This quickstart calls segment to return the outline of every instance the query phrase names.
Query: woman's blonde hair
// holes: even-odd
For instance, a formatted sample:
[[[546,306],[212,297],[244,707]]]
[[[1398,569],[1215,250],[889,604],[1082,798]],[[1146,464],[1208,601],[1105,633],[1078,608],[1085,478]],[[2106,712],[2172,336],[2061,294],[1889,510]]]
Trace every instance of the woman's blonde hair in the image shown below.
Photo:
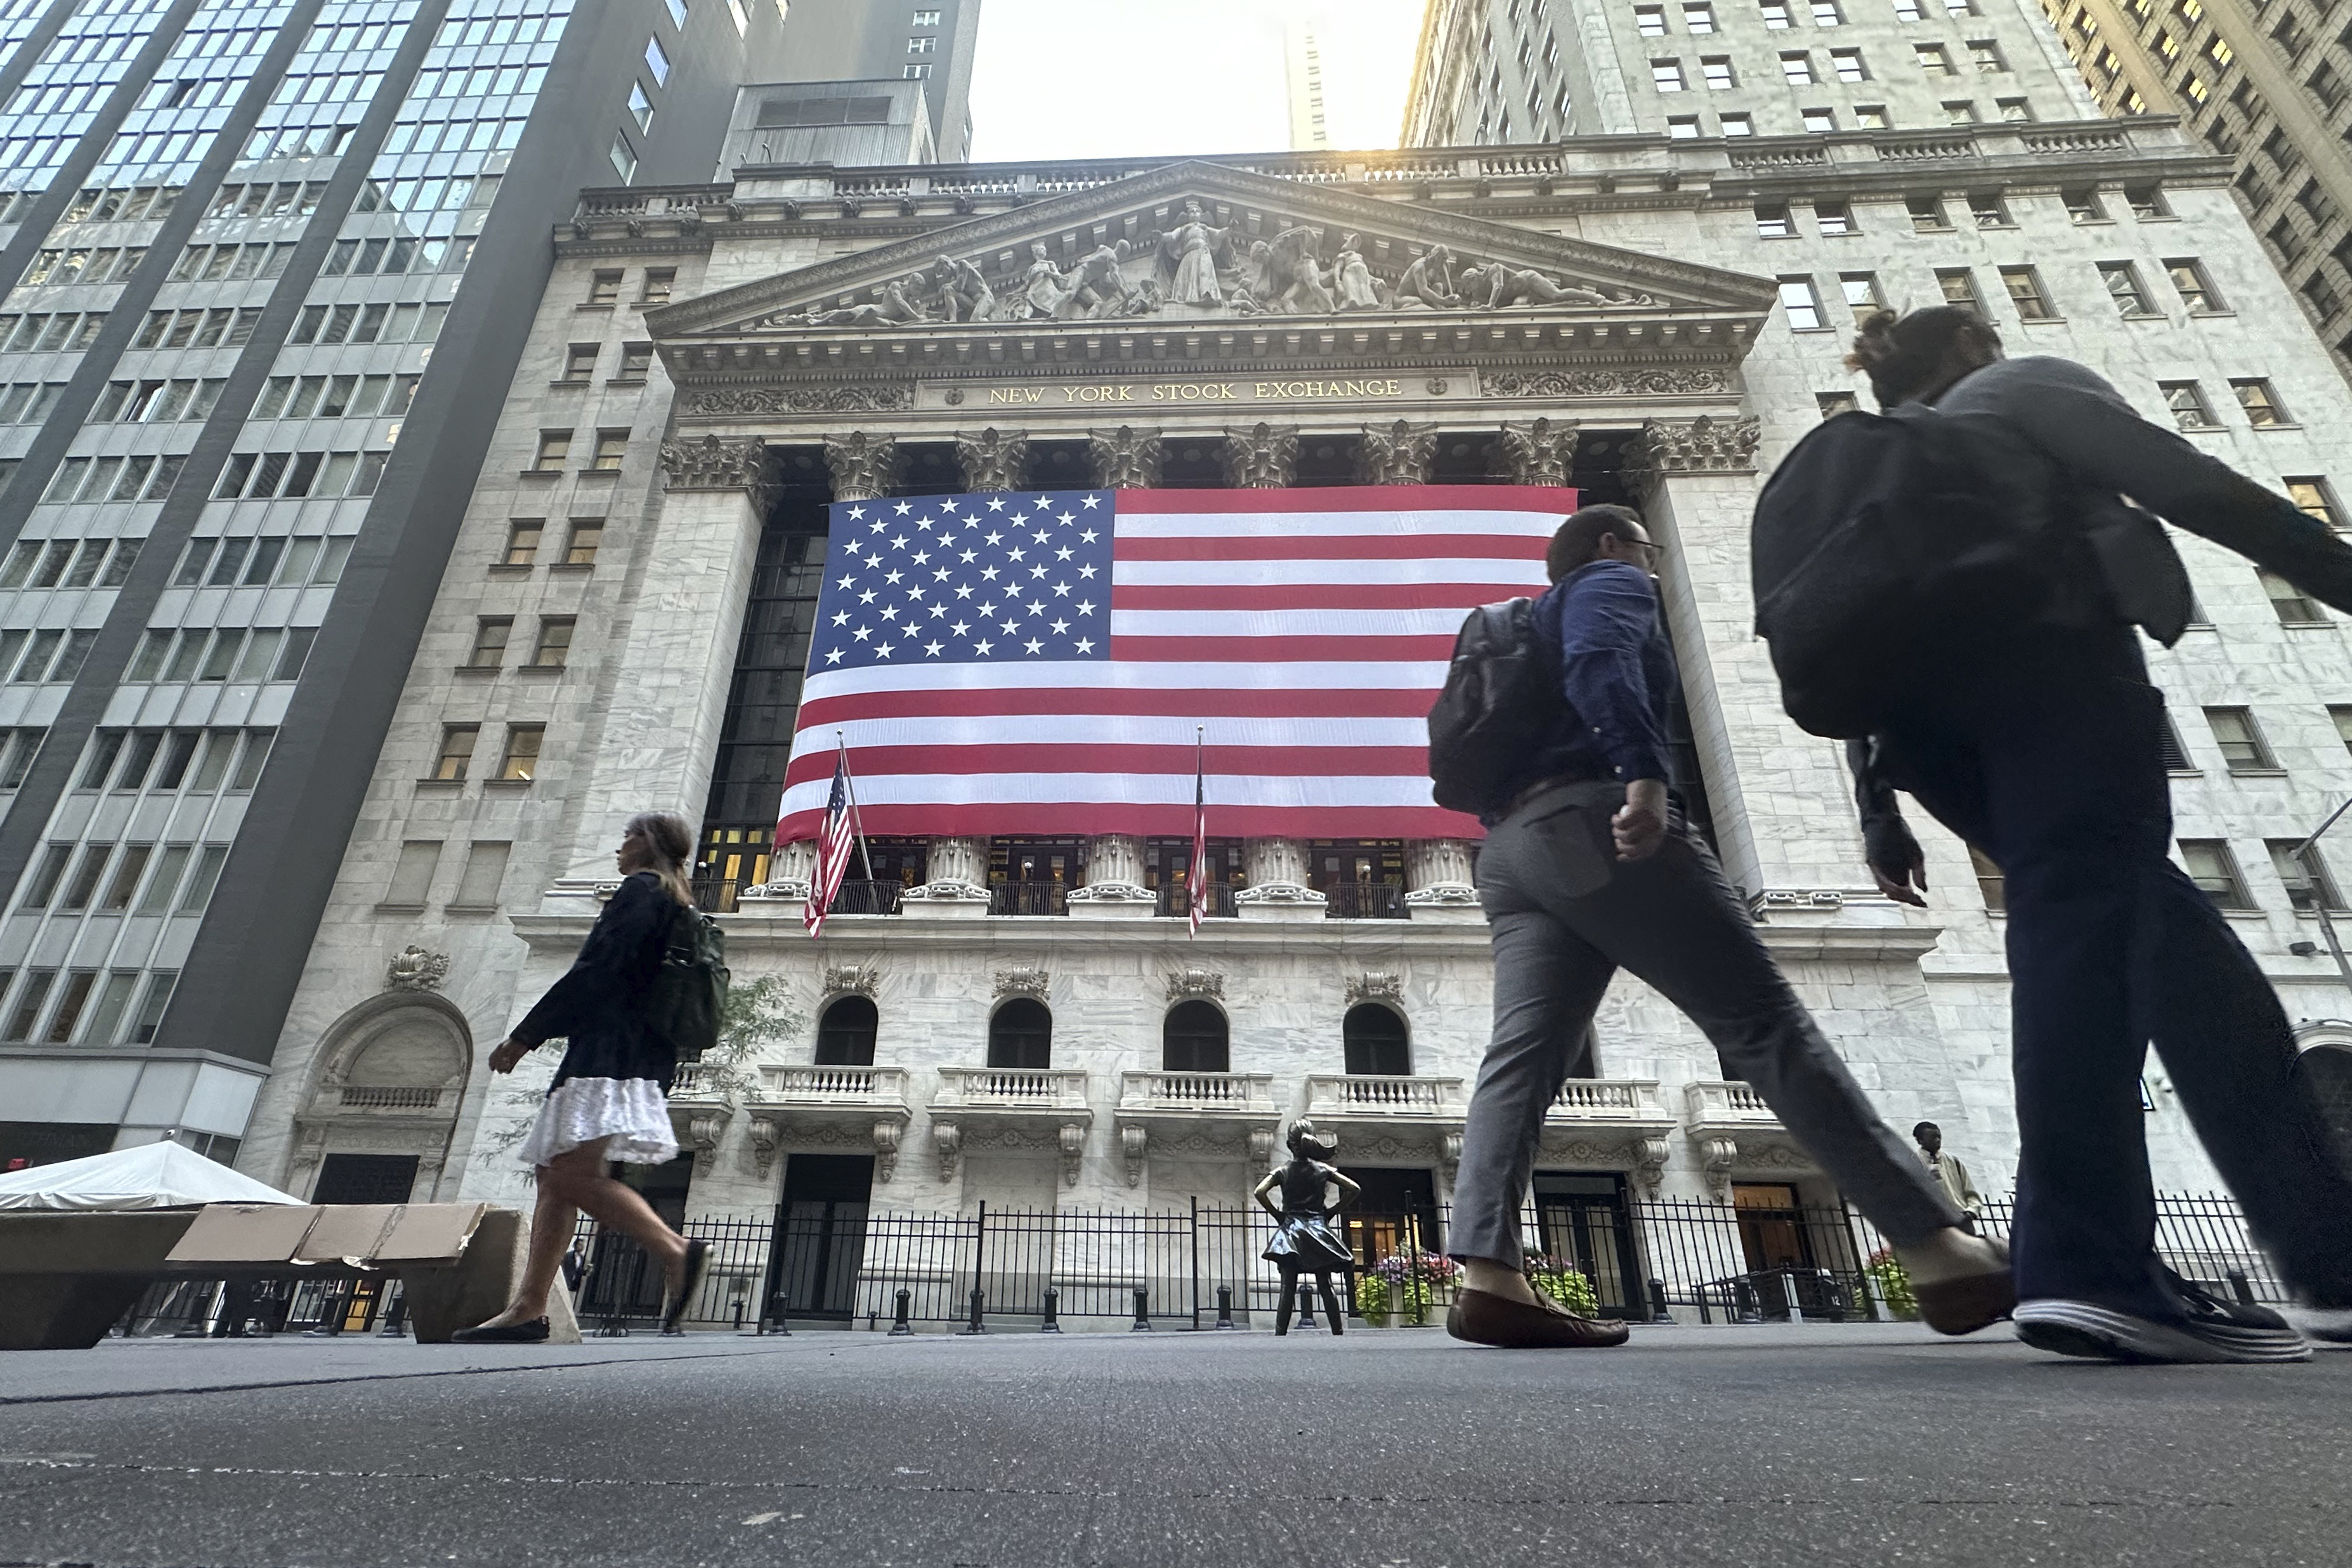
[[[625,827],[625,836],[641,836],[655,863],[648,868],[659,877],[666,891],[680,905],[691,907],[695,900],[688,875],[695,850],[693,829],[683,816],[676,813],[648,812],[631,816]]]

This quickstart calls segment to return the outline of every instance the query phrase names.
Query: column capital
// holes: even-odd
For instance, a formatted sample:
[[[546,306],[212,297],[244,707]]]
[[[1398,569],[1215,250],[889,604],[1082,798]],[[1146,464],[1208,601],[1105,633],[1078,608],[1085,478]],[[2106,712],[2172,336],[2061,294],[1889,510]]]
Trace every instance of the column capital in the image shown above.
[[[1577,423],[1540,417],[1529,422],[1505,422],[1499,437],[1513,484],[1525,486],[1568,487],[1573,468],[1573,457],[1580,428]]]
[[[824,437],[826,464],[834,482],[835,499],[845,500],[874,500],[887,494],[896,480],[899,455],[894,436],[859,431]]]
[[[664,441],[657,455],[671,491],[698,491],[744,490],[763,515],[774,493],[772,463],[764,442],[757,437],[723,437],[712,433],[696,440]]]
[[[1028,435],[1025,431],[1003,431],[992,426],[976,433],[959,432],[953,437],[966,489],[977,492],[1010,490],[1024,487]]]
[[[1753,474],[1755,452],[1760,437],[1760,422],[1753,416],[1720,419],[1705,415],[1690,420],[1647,420],[1633,446],[1631,468],[1651,487],[1672,476],[1692,474]]]
[[[1361,465],[1364,480],[1373,485],[1407,485],[1426,483],[1436,440],[1435,425],[1415,425],[1402,419],[1384,426],[1365,425],[1362,433]]]
[[[1155,428],[1139,428],[1123,425],[1110,430],[1097,430],[1088,432],[1089,457],[1094,467],[1097,483],[1108,489],[1156,488],[1160,480],[1162,456],[1161,430]]]
[[[1223,456],[1228,481],[1234,488],[1286,488],[1294,482],[1299,429],[1295,426],[1277,426],[1262,422],[1248,426],[1226,428],[1223,434]]]

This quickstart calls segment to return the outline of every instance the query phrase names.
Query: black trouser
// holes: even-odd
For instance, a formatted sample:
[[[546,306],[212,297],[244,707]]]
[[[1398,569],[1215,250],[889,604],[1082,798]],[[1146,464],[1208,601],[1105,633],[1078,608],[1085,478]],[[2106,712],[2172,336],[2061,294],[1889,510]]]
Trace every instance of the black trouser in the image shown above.
[[[2273,989],[2210,902],[2168,858],[2172,818],[2161,749],[2163,704],[2127,627],[2082,631],[2042,630],[1969,650],[1922,686],[1916,707],[1883,738],[1892,780],[1995,862],[2003,873],[2013,1017],[2011,1051],[2021,1142],[2019,1199],[2011,1237],[2020,1297],[2084,1299],[2141,1315],[2179,1316],[2154,1255],[2155,1214],[2138,1081],[2152,1040],[2190,1120],[2258,1235],[2290,1281],[2322,1300],[2352,1304],[2352,1188],[2308,1089],[2295,1072],[2293,1033]]]

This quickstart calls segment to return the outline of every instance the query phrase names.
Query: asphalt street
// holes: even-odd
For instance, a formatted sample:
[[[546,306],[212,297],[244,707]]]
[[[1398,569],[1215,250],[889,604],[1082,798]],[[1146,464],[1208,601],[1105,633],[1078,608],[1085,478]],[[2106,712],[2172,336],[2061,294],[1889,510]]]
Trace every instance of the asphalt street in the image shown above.
[[[2312,1364],[2252,1368],[2123,1368],[2042,1358],[1997,1332],[1949,1342],[1908,1327],[1647,1328],[1616,1352],[1507,1352],[1457,1346],[1435,1332],[1087,1334],[694,1336],[477,1351],[379,1341],[112,1342],[88,1352],[18,1352],[0,1360],[0,1563],[82,1563],[102,1568],[279,1568],[284,1565],[828,1563],[1013,1568],[1068,1564],[1469,1568],[1510,1564],[2352,1564],[2352,1352],[2322,1352]]]

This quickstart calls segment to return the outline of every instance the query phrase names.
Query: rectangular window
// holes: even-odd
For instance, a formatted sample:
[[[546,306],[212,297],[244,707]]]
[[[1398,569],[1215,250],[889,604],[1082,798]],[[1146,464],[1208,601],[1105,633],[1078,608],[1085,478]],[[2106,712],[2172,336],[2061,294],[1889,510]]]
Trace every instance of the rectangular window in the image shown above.
[[[1842,414],[1858,411],[1857,395],[1850,391],[1816,394],[1817,405],[1821,417],[1825,420]]]
[[[499,565],[527,567],[533,564],[541,541],[544,524],[541,519],[519,519],[510,521],[507,542]]]
[[[442,848],[442,841],[411,840],[403,843],[391,881],[383,900],[384,904],[413,907],[425,904]]]
[[[1801,121],[1803,131],[1808,133],[1832,133],[1837,128],[1834,111],[1825,108],[1808,108],[1801,110]]]
[[[628,106],[628,110],[641,135],[649,133],[654,110],[652,101],[640,83],[632,80]]]
[[[1812,281],[1809,276],[1781,277],[1779,281],[1780,300],[1791,329],[1797,331],[1815,331],[1824,327],[1820,302]]]
[[[1832,27],[1842,26],[1844,20],[1837,0],[1810,0],[1810,8],[1814,26],[1823,27]]]
[[[131,1033],[132,1043],[144,1045],[152,1043],[174,991],[178,971],[160,971],[152,975],[137,1013]]]
[[[933,69],[929,63],[908,63],[902,68],[902,78],[908,79],[929,79]]]
[[[2005,879],[1998,865],[1981,851],[1971,845],[1967,847],[1972,868],[1985,908],[1990,913],[2005,913]]]
[[[2328,710],[2340,740],[2344,744],[2348,754],[2352,754],[2352,705],[2343,706],[2331,706]]]
[[[467,777],[469,764],[479,733],[479,726],[476,724],[445,726],[433,778],[439,781],[462,782]]]
[[[1994,73],[2006,71],[2007,68],[1997,41],[1992,39],[1971,39],[1967,44],[1974,68],[1980,73]]]
[[[594,563],[604,530],[603,519],[591,520],[575,520],[570,527],[562,564],[571,567],[588,567]]]
[[[2062,189],[2061,198],[2071,221],[2079,225],[2105,221],[2106,216],[2099,195],[2095,187],[2079,186]]]
[[[157,859],[155,870],[139,901],[137,913],[149,916],[168,912],[193,853],[192,846],[168,846]]]
[[[2130,262],[2108,262],[2096,264],[2099,274],[2120,314],[2126,318],[2155,315],[2144,287],[2135,267]]]
[[[2193,258],[2169,258],[2163,264],[2186,309],[2192,314],[2221,312],[2225,306],[2200,263]]]
[[[569,345],[561,380],[576,383],[588,381],[593,377],[601,349],[598,343]]]
[[[649,38],[644,55],[644,59],[657,87],[666,85],[671,68],[668,58],[656,38]]]
[[[2180,839],[2179,846],[2189,875],[2215,908],[2225,910],[2249,910],[2254,907],[2236,864],[2225,841]]]
[[[2022,321],[2036,321],[2058,319],[2046,297],[2036,269],[2030,266],[2000,267],[1999,272],[2009,297]]]
[[[1758,203],[1753,211],[1759,237],[1791,237],[1794,234],[1793,222],[1786,203]]]
[[[610,149],[609,159],[617,177],[625,184],[632,182],[637,163],[636,155],[624,135],[616,135]]]
[[[624,430],[599,430],[596,434],[595,448],[589,471],[612,472],[621,469],[626,451],[629,431]]]
[[[1852,83],[1869,79],[1861,48],[1834,48],[1829,53],[1835,76],[1839,81]]]
[[[512,616],[482,617],[478,620],[477,634],[465,666],[469,668],[496,668],[503,663],[512,627]]]
[[[1686,31],[1696,35],[1712,35],[1717,29],[1711,3],[1690,3],[1686,1],[1682,7]]]
[[[2159,185],[2153,184],[2127,185],[2124,187],[2126,203],[2136,218],[2143,220],[2167,218],[2172,216],[2167,200]]]
[[[592,273],[590,289],[585,303],[590,306],[611,306],[616,303],[624,274],[622,269],[600,269]]]
[[[1874,272],[1840,274],[1841,289],[1857,326],[1886,307]]]
[[[1767,30],[1784,30],[1792,26],[1792,19],[1787,0],[1760,0],[1759,10]]]
[[[541,431],[532,467],[533,472],[551,473],[562,471],[569,456],[572,439],[572,431]]]
[[[1816,79],[1810,54],[1804,51],[1790,51],[1780,54],[1780,59],[1785,80],[1790,85],[1813,85]]]
[[[1932,195],[1906,197],[1906,205],[1916,233],[1948,232],[1950,226],[1940,197]]]
[[[1824,236],[1843,236],[1856,232],[1849,204],[1843,200],[1823,200],[1813,203],[1818,231]]]
[[[508,728],[507,744],[498,776],[501,780],[530,780],[536,777],[545,726],[537,724],[510,724]]]
[[[2185,431],[2216,427],[2216,422],[2198,384],[2193,381],[2158,382],[2158,390],[2174,416],[2178,426]]]
[[[536,668],[561,668],[567,663],[574,628],[574,618],[565,617],[541,617],[538,641],[530,665]]]
[[[1633,11],[1638,35],[1644,37],[1658,37],[1667,36],[1667,25],[1664,6],[1657,5],[1636,5]]]
[[[2257,575],[2281,625],[2292,626],[2327,624],[2328,617],[2321,605],[2283,577],[2265,570],[2258,570]]]
[[[1951,59],[1946,47],[1941,42],[1914,45],[1916,61],[1924,73],[1931,77],[1948,77],[1954,74]]]
[[[1698,116],[1694,115],[1685,116],[1669,116],[1666,122],[1666,133],[1670,140],[1695,140],[1700,138],[1701,132]]]
[[[1942,105],[1947,123],[1952,125],[1968,125],[1977,123],[1979,118],[1976,106],[1971,100],[1946,100]]]
[[[1709,90],[1727,90],[1737,87],[1737,78],[1729,57],[1703,57],[1700,62],[1704,79]]]
[[[2274,868],[2285,889],[2291,907],[2302,913],[2324,908],[2332,913],[2342,910],[2345,906],[2315,845],[2298,855],[2301,840],[2273,839],[2264,841]]]
[[[118,970],[110,973],[91,1016],[91,1022],[86,1038],[88,1043],[101,1046],[118,1044],[123,1018],[139,978],[138,971]]]
[[[55,970],[33,970],[26,973],[4,1037],[7,1042],[19,1043],[29,1040],[57,974]]]
[[[2011,226],[2011,222],[2002,194],[1996,192],[1969,192],[1967,198],[1974,226],[1979,229],[1987,229]]]
[[[646,268],[643,278],[643,288],[638,301],[641,306],[651,307],[668,303],[673,291],[676,273],[674,268]]]
[[[495,909],[511,850],[509,842],[477,841],[470,843],[455,897],[450,904],[452,908]]]
[[[2275,763],[2257,727],[2250,709],[2240,707],[2206,708],[2203,712],[2230,773],[2275,771]]]
[[[1732,112],[1723,114],[1720,118],[1721,133],[1726,137],[1748,137],[1753,135],[1752,117],[1747,112]]]
[[[618,382],[641,383],[646,379],[654,354],[654,346],[648,342],[634,342],[623,344],[620,363],[614,378]]]
[[[60,908],[70,912],[87,909],[97,895],[103,875],[111,860],[114,847],[111,844],[91,844],[84,847],[60,901]]]
[[[2298,508],[2332,530],[2340,531],[2344,529],[2343,512],[2326,479],[2319,476],[2285,477],[2282,482],[2289,497]]]
[[[2232,378],[2231,384],[2240,405],[2252,425],[2257,427],[2281,426],[2292,423],[2269,382],[2261,378]]]
[[[2005,97],[1995,100],[2000,121],[2010,122],[2030,122],[2034,119],[2029,100],[2017,97]]]
[[[1678,59],[1652,59],[1651,65],[1654,88],[1661,93],[1685,91],[1686,85],[1683,66]]]

